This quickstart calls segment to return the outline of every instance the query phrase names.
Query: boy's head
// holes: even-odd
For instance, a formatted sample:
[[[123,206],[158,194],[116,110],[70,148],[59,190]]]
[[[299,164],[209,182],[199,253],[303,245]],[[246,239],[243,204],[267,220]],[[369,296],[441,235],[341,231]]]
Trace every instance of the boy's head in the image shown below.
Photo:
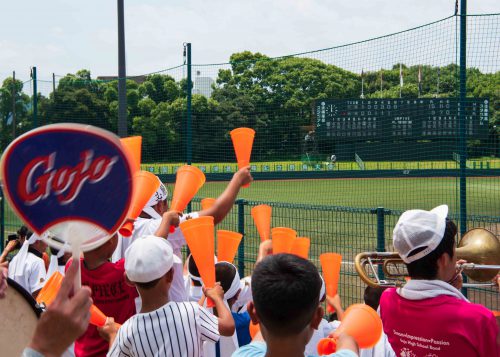
[[[235,266],[228,262],[218,262],[215,266],[215,271],[216,281],[220,282],[222,288],[224,292],[224,299],[228,301],[228,304],[231,306],[237,299],[241,290],[240,283],[240,277]]]
[[[167,284],[171,283],[173,276],[173,270],[172,268],[174,263],[182,263],[180,259],[175,255],[169,242],[162,238],[150,235],[138,239],[129,246],[125,253],[125,271],[127,279],[141,290],[142,289],[148,290],[156,286],[161,279],[165,277]]]
[[[107,260],[111,258],[118,244],[118,236],[116,233],[112,236],[100,246],[94,249],[84,253],[84,258],[87,259],[93,259],[91,258],[102,260]]]
[[[386,288],[384,287],[374,287],[368,286],[365,288],[364,295],[364,303],[369,306],[373,308],[376,312],[377,311],[380,301],[381,296],[383,292]]]
[[[252,275],[252,287],[253,303],[249,303],[249,312],[254,323],[260,322],[262,332],[265,338],[272,336],[285,337],[303,334],[308,341],[319,324],[323,315],[323,310],[319,304],[319,298],[321,286],[321,281],[317,268],[309,261],[292,254],[278,254],[264,258],[256,267]]]
[[[194,258],[190,254],[187,258],[187,267],[189,276],[194,286],[200,286],[204,285],[202,283],[201,274],[200,274]],[[214,260],[214,262],[217,263],[217,258],[215,255]]]
[[[456,257],[455,254],[455,240],[454,238],[457,233],[457,227],[452,221],[447,219],[448,206],[443,205],[437,207],[430,211],[418,210],[412,210],[404,212],[399,219],[393,233],[393,242],[395,248],[407,266],[409,276],[413,279],[424,279],[429,280],[438,279],[446,281],[450,280],[455,274]]]

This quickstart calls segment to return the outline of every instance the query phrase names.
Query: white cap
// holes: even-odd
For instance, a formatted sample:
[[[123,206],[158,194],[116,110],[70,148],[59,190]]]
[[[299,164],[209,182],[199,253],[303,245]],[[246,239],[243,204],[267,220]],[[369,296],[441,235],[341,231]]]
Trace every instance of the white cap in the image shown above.
[[[429,211],[421,210],[410,210],[403,213],[400,217],[393,231],[393,245],[405,263],[410,263],[422,258],[437,248],[443,238],[446,226],[446,219],[448,212],[448,205],[441,205]],[[421,251],[409,257],[409,254],[418,248],[426,248]]]
[[[133,282],[146,283],[160,278],[166,274],[172,267],[174,263],[182,263],[181,259],[174,254],[171,244],[166,239],[150,235],[139,238],[129,246],[125,252],[125,269],[128,279]]]

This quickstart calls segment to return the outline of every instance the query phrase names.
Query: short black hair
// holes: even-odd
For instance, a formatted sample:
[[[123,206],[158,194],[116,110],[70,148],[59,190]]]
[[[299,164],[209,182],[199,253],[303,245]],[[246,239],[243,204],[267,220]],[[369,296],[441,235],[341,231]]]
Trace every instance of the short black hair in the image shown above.
[[[27,237],[32,234],[30,230],[24,225],[17,230],[18,237]]]
[[[382,293],[386,290],[386,287],[376,287],[368,286],[365,288],[364,295],[364,303],[369,306],[376,310],[378,309]]]
[[[159,278],[152,281],[143,283],[135,282],[133,283],[138,287],[146,290],[154,288],[157,284],[161,278]]]
[[[322,283],[316,266],[307,260],[292,254],[278,254],[266,257],[257,265],[252,275],[252,290],[253,300],[257,314],[261,322],[272,335],[280,336],[298,334],[310,323],[319,304],[319,296]]]
[[[191,276],[194,276],[200,278],[200,274],[198,268],[192,255],[189,255],[188,260],[188,271]],[[202,286],[202,283],[199,281],[192,279],[191,279],[193,283],[194,286]]]
[[[236,274],[236,269],[233,265],[226,262],[219,262],[215,264],[215,272],[216,282],[220,282],[221,286],[225,293],[230,289],[234,278]]]
[[[432,280],[436,278],[438,270],[437,261],[445,253],[452,257],[454,253],[453,250],[455,246],[455,237],[457,233],[457,225],[452,221],[448,219],[446,221],[446,226],[443,238],[435,250],[431,252],[422,258],[408,264],[407,265],[408,274],[413,279],[419,279]],[[426,247],[422,248],[418,248],[411,252],[409,256],[415,255]]]

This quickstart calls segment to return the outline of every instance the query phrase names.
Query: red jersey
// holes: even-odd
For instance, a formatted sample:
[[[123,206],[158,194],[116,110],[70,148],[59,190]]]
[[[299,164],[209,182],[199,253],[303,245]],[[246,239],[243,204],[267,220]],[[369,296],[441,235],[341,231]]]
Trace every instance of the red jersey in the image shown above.
[[[385,332],[393,349],[397,356],[420,357],[439,357],[443,356],[466,357],[489,357],[498,356],[499,351],[496,342],[498,328],[493,314],[483,306],[465,301],[452,296],[444,295],[421,300],[409,300],[399,296],[395,289],[388,289],[383,294],[380,301],[380,314]]]
[[[133,287],[126,284],[124,276],[124,259],[120,260],[115,263],[106,262],[96,269],[92,270],[88,270],[83,263],[83,259],[81,259],[81,278],[82,284],[91,288],[93,302],[106,316],[113,317],[116,322],[122,324],[129,318],[136,314],[135,303],[135,299],[138,295],[137,290]],[[79,338],[75,341],[75,354],[77,357],[88,356],[105,356],[109,347],[109,343],[100,336],[95,325],[89,325],[87,331]]]

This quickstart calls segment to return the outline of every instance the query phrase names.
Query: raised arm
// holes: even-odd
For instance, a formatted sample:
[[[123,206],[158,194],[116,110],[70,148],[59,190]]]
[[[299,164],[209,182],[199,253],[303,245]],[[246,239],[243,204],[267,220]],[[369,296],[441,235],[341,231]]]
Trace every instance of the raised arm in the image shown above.
[[[214,224],[217,224],[223,220],[232,208],[241,187],[253,181],[250,171],[250,167],[248,166],[237,171],[224,191],[216,200],[214,204],[207,210],[203,210],[198,214],[201,216],[214,216]]]

